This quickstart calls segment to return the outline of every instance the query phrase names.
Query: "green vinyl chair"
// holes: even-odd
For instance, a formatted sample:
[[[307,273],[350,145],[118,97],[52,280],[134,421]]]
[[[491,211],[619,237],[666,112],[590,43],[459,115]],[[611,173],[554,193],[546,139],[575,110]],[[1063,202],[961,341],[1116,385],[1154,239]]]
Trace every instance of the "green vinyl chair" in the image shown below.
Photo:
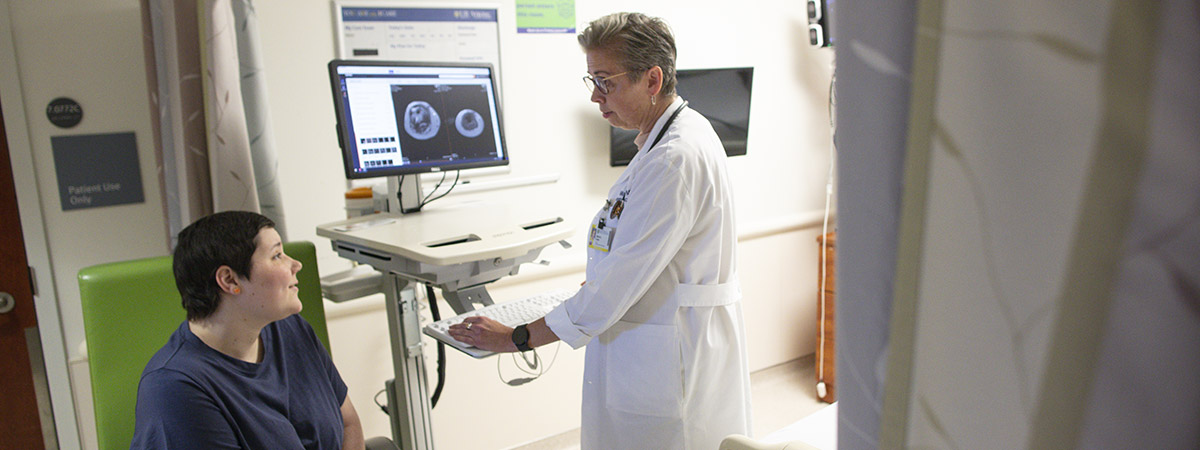
[[[81,296],[98,442],[100,450],[129,449],[134,432],[136,396],[141,373],[149,360],[186,318],[175,283],[170,255],[136,260],[103,264],[82,269],[78,275]],[[299,282],[299,296],[303,305],[302,313],[326,348],[330,350],[315,247],[310,241],[287,242],[283,247],[286,254],[302,263],[302,269],[297,275]]]

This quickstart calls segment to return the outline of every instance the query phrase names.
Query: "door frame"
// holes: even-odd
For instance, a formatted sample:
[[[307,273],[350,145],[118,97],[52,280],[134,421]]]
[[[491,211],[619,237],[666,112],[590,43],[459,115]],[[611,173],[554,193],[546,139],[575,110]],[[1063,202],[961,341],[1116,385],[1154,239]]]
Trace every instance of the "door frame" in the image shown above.
[[[23,98],[18,64],[1,64],[0,69],[0,95],[4,100],[2,106],[19,212],[28,263],[34,275],[34,300],[51,403],[59,446],[66,449],[81,448],[80,436],[68,364],[68,353],[66,348],[53,273],[30,139],[25,103]],[[18,61],[13,40],[9,0],[0,0],[0,61]]]

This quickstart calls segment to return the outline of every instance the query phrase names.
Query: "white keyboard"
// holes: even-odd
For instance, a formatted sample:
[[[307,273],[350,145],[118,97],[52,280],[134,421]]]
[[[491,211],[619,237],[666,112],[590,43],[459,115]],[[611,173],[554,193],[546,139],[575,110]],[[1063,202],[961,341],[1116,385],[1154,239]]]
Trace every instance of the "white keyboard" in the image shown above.
[[[448,330],[451,325],[461,323],[465,318],[483,315],[510,327],[528,323],[542,317],[577,292],[578,288],[548,291],[521,299],[502,303],[497,303],[456,316],[437,321],[423,327],[423,332],[427,335],[454,347],[476,358],[482,358],[490,355],[494,352],[479,349],[456,340],[448,334]]]

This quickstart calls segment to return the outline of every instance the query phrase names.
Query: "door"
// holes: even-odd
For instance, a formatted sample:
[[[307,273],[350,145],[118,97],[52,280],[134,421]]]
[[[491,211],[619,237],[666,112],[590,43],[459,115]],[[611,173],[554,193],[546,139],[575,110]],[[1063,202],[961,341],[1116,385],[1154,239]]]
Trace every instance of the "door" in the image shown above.
[[[52,418],[49,408],[48,394],[37,324],[30,273],[22,234],[11,162],[3,120],[3,114],[0,110],[0,406],[0,434],[4,448],[45,449],[48,442],[55,447]],[[39,392],[46,406],[39,408]],[[48,426],[41,425],[43,415]]]

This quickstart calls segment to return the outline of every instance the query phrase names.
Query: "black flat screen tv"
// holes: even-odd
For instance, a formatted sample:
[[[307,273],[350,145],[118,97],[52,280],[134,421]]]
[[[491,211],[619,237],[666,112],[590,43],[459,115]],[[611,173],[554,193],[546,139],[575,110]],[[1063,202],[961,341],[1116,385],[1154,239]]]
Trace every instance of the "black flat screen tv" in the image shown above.
[[[677,71],[677,93],[689,102],[688,106],[708,118],[724,146],[727,156],[746,155],[753,72],[753,67],[736,68],[690,69]],[[626,166],[638,151],[634,141],[638,131],[610,127],[610,166]]]

